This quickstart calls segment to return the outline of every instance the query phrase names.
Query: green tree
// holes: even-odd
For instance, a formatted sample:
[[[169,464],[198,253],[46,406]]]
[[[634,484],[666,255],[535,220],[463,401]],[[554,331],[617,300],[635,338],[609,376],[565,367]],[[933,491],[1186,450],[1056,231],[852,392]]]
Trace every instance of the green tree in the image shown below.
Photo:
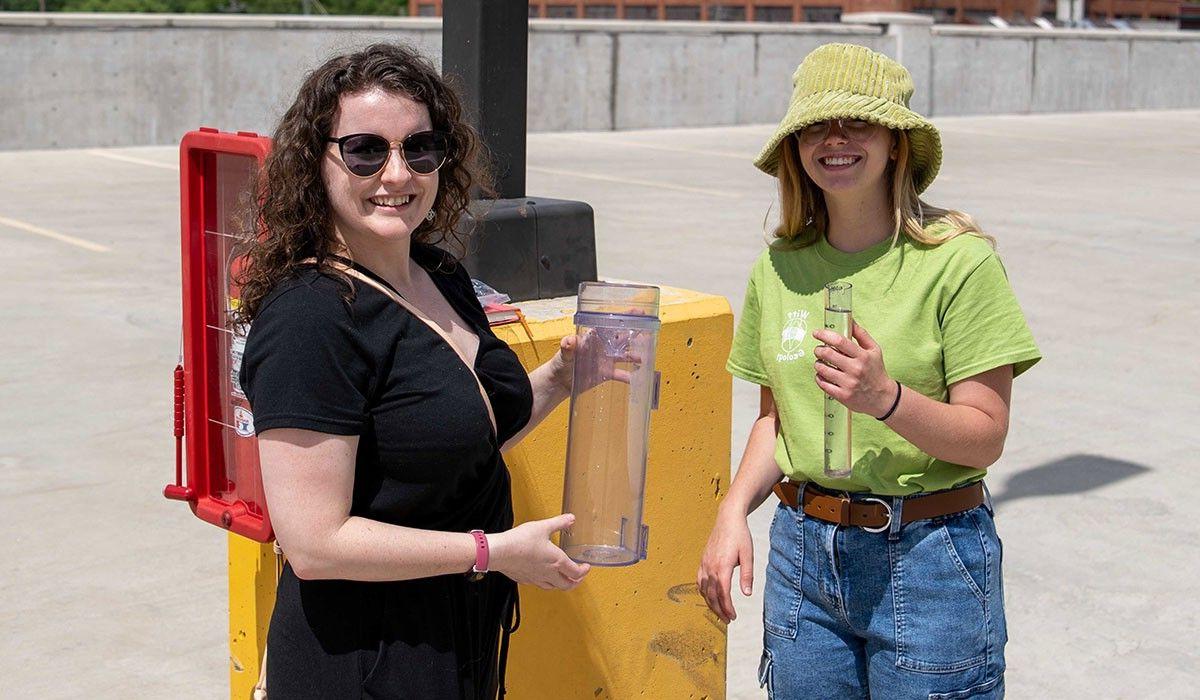
[[[169,12],[173,11],[168,0],[67,0],[61,10],[67,12],[110,12],[133,13],[141,12],[152,13]]]
[[[39,0],[0,0],[0,11],[23,12],[35,12],[41,9]],[[46,11],[62,11],[63,0],[45,0]]]
[[[46,11],[82,12],[163,13],[238,13],[261,14],[302,14],[305,6],[305,0],[44,0]],[[407,0],[309,0],[308,7],[313,14],[349,15],[375,15],[388,16],[407,15]],[[16,11],[39,12],[41,0],[0,0],[0,11]]]
[[[407,15],[407,0],[311,0],[311,12],[315,14],[324,12],[333,15],[382,15],[386,16]],[[242,0],[248,8],[244,11],[254,13],[300,13],[301,0]]]

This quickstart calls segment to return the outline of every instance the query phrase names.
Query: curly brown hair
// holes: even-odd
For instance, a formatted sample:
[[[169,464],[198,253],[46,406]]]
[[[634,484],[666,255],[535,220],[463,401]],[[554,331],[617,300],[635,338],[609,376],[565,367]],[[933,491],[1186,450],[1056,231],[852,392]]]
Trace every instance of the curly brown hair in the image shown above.
[[[246,227],[233,278],[240,291],[235,317],[242,324],[254,320],[264,299],[279,282],[292,275],[303,259],[315,258],[321,266],[338,245],[332,233],[330,204],[321,175],[321,163],[341,96],[379,89],[411,99],[428,107],[434,129],[450,134],[450,152],[439,172],[439,184],[433,208],[434,220],[423,222],[412,235],[413,241],[435,245],[448,242],[465,254],[465,236],[456,229],[471,200],[473,188],[488,194],[492,190],[476,132],[462,120],[462,106],[456,93],[427,59],[407,46],[380,43],[355,52],[334,57],[307,75],[294,101],[274,130],[272,151],[265,162],[247,206]],[[345,278],[347,300],[352,296],[352,287]]]

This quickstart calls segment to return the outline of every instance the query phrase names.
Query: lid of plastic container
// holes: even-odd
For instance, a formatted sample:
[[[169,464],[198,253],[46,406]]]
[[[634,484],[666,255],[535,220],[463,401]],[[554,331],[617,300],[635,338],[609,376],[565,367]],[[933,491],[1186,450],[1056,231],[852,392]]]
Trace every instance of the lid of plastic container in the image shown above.
[[[657,332],[661,325],[660,319],[655,316],[644,315],[640,313],[626,313],[620,314],[608,313],[586,312],[576,312],[573,318],[575,325],[596,328],[621,329],[628,330],[648,330]]]
[[[580,284],[578,294],[578,312],[585,313],[618,314],[622,315],[658,317],[659,312],[660,290],[657,286],[625,283],[601,282],[588,281]]]

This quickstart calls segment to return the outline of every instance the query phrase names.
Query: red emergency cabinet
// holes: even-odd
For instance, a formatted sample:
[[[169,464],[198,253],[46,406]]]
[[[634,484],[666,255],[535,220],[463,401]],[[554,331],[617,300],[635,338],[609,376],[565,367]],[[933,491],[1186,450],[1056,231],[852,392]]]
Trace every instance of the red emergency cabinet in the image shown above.
[[[235,324],[231,315],[239,299],[233,280],[237,263],[237,243],[245,235],[251,186],[272,145],[270,139],[249,132],[223,133],[207,127],[184,135],[180,148],[183,317],[183,364],[175,370],[176,481],[163,489],[166,498],[186,501],[199,518],[261,543],[274,538],[263,493],[251,409],[238,381],[246,329]]]

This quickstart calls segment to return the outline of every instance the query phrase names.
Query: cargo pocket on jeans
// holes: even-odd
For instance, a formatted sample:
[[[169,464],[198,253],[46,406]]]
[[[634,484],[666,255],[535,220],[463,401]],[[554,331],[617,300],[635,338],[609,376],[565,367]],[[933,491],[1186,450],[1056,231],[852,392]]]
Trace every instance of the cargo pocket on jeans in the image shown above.
[[[929,700],[998,700],[1004,697],[1004,673],[1001,674],[982,683],[962,690],[944,693],[929,693]]]
[[[773,676],[773,658],[769,649],[764,649],[760,661],[758,672],[758,677],[760,688],[766,688],[768,693],[768,698],[774,699]]]
[[[794,509],[781,505],[777,507],[772,523],[769,538],[770,548],[764,591],[764,628],[767,633],[793,640],[797,637],[798,615],[802,601],[801,585],[803,574],[804,544],[804,528]]]
[[[907,670],[929,673],[955,673],[987,663],[989,624],[986,593],[992,561],[973,513],[969,512],[940,521],[924,521],[907,526],[900,540],[889,547],[892,567],[896,639],[896,665]]]

